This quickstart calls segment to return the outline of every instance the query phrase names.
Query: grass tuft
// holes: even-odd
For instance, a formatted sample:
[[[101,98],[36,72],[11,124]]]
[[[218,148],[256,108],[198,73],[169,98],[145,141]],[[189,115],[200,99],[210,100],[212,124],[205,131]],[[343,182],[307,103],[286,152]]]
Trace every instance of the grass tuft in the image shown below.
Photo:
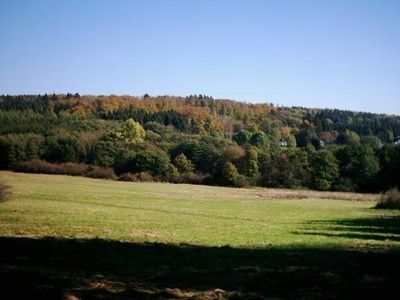
[[[0,201],[4,201],[8,199],[11,193],[11,186],[10,186],[5,182],[1,180],[0,183]]]
[[[400,191],[396,188],[394,188],[387,191],[383,194],[381,196],[375,208],[382,209],[400,209]]]

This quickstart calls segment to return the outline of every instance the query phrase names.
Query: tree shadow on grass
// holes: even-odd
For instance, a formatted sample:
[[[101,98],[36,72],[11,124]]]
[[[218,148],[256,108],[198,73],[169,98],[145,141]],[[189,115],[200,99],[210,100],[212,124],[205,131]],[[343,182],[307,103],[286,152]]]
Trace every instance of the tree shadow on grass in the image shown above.
[[[304,230],[295,232],[296,234],[309,235],[314,235],[334,237],[341,237],[353,239],[384,241],[400,241],[400,216],[392,216],[388,217],[376,217],[366,218],[344,219],[325,221],[327,220],[319,221],[310,221],[306,223]]]
[[[180,245],[127,243],[105,240],[74,240],[47,238],[40,239],[0,237],[0,299],[77,299],[146,299],[262,299],[267,298],[290,299],[362,299],[381,298],[397,290],[400,261],[400,253],[395,251],[381,253],[371,252],[360,252],[341,249],[297,248],[274,248],[252,249],[225,247],[207,247],[188,245]]]

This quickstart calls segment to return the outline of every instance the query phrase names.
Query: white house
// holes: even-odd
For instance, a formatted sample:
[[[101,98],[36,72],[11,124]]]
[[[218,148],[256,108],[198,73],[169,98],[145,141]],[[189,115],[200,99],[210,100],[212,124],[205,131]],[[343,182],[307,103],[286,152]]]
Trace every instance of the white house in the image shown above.
[[[282,147],[287,147],[288,145],[288,144],[287,140],[281,139],[280,138],[279,145]]]

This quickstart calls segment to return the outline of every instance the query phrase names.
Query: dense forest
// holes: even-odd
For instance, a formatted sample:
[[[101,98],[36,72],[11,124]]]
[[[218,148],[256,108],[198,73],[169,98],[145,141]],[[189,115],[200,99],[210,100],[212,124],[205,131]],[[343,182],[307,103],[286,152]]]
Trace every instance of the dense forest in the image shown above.
[[[0,168],[21,171],[65,174],[133,181],[165,181],[177,183],[187,183],[225,185],[242,187],[252,185],[271,187],[307,188],[322,190],[357,191],[381,191],[395,186],[400,187],[400,116],[396,116],[338,110],[278,107],[268,103],[252,104],[197,95],[185,97],[164,96],[152,97],[146,94],[142,97],[122,96],[81,96],[77,94],[0,96]]]

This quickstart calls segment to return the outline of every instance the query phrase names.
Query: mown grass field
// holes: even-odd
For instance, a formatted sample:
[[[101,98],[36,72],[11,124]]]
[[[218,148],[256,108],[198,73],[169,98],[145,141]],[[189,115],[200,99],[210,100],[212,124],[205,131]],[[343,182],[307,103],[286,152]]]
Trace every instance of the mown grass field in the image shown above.
[[[264,298],[303,299],[370,298],[381,296],[396,287],[400,264],[400,211],[373,210],[376,196],[368,195],[258,189],[242,189],[158,183],[134,183],[100,180],[77,177],[0,172],[0,177],[13,187],[12,199],[0,204],[0,230],[2,299],[18,297],[27,291],[31,295],[49,299],[75,297],[84,299],[193,298],[215,299],[222,298],[253,299]]]

